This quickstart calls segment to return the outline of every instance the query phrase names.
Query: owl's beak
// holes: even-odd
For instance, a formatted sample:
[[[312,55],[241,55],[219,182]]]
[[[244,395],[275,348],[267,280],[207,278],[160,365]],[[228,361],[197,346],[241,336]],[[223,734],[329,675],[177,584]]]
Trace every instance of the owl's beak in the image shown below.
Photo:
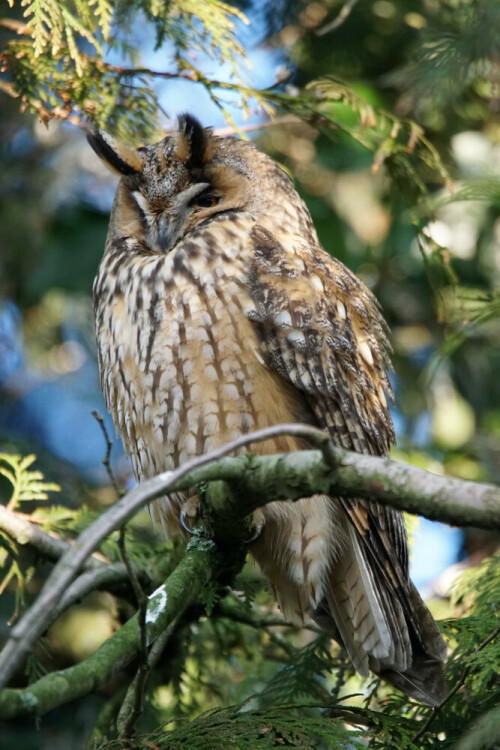
[[[179,194],[171,207],[160,216],[157,227],[159,249],[163,252],[167,252],[183,235],[187,219],[192,210],[191,203],[194,198],[211,186],[210,183],[201,182],[190,186]]]

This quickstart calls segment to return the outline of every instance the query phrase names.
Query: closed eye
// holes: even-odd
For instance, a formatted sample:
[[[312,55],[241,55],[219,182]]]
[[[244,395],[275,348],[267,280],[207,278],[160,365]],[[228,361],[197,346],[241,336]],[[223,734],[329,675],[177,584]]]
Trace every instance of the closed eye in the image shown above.
[[[210,208],[215,206],[221,201],[221,197],[207,192],[205,192],[197,196],[192,200],[191,205],[202,208]]]

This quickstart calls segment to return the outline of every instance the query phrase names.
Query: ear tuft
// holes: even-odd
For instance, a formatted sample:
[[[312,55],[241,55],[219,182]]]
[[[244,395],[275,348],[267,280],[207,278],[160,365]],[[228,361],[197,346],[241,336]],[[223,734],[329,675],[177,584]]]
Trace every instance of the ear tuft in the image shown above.
[[[125,176],[129,176],[141,173],[142,169],[142,160],[140,154],[135,150],[121,143],[108,134],[96,128],[90,128],[87,134],[87,139],[90,145],[102,161],[113,171]]]
[[[178,116],[180,141],[179,146],[179,155],[185,163],[188,169],[201,169],[203,165],[207,144],[207,137],[206,132],[199,121],[190,114],[185,113]]]

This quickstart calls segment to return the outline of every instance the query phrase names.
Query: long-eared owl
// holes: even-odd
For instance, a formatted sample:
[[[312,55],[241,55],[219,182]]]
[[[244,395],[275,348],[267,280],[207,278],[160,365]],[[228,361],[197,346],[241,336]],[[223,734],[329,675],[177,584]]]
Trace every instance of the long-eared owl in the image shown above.
[[[334,444],[363,453],[386,455],[394,436],[386,396],[390,391],[386,370],[389,364],[386,328],[374,296],[358,278],[321,248],[308,210],[284,170],[250,143],[231,137],[218,137],[189,115],[179,117],[179,129],[156,144],[135,150],[94,129],[88,141],[102,160],[121,176],[112,211],[105,251],[94,285],[95,314],[101,382],[106,401],[139,480],[149,478],[251,431],[280,423],[302,422],[328,429]],[[441,666],[446,647],[432,617],[409,578],[407,537],[402,514],[373,501],[320,495],[293,502],[270,502],[255,515],[262,532],[250,546],[287,619],[301,621],[308,615],[345,647],[358,673],[366,676],[370,669],[425,703],[439,703],[442,690]],[[180,531],[179,518],[185,498],[174,496],[154,502],[151,515],[170,535]],[[303,449],[304,444],[294,437],[282,437],[251,445],[254,452],[265,454]]]

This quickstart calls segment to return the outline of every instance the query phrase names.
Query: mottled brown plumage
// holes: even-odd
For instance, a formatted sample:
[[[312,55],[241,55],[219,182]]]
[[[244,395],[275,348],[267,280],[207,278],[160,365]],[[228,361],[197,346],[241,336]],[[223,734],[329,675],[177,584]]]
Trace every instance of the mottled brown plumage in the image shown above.
[[[304,422],[327,428],[335,443],[353,451],[384,455],[395,437],[385,395],[391,392],[385,369],[389,366],[386,328],[374,297],[359,279],[321,248],[309,213],[286,174],[272,160],[246,141],[216,137],[189,116],[182,116],[179,130],[159,143],[133,151],[96,130],[88,138],[100,158],[121,175],[111,217],[105,252],[94,286],[96,326],[102,390],[139,480],[148,478],[255,429],[281,423]],[[286,619],[302,621],[308,614],[345,646],[356,669],[365,676],[370,668],[418,699],[432,704],[441,700],[441,667],[446,647],[433,620],[408,577],[407,537],[401,513],[370,501],[316,496],[293,503],[275,502],[265,505],[254,518],[262,533],[250,548],[274,591]],[[152,518],[170,535],[178,532],[181,506],[192,516],[196,511],[197,497],[174,496],[151,505]],[[304,448],[296,438],[282,437],[251,446],[259,454]]]

